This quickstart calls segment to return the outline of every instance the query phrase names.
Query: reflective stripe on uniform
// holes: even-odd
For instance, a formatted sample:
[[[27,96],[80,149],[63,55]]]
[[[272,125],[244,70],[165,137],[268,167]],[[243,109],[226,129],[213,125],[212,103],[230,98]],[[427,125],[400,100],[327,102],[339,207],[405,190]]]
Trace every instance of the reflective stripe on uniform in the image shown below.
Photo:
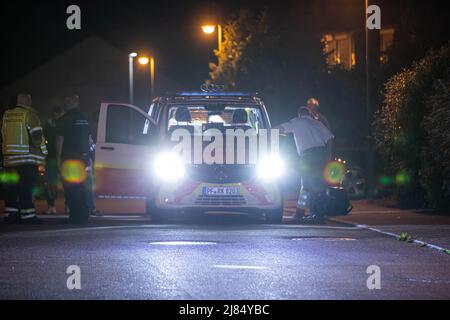
[[[34,128],[33,128],[29,130],[30,134],[31,134],[36,131],[42,131],[43,130],[42,127],[36,127]]]
[[[13,160],[9,161],[5,160],[4,162],[6,166],[9,165],[23,163],[41,164],[44,162],[42,161],[41,161],[33,159],[21,159],[19,160]]]
[[[9,155],[4,158],[11,159],[32,158],[44,160],[45,158],[45,156],[43,156],[32,154],[29,154],[25,155]]]
[[[6,207],[5,208],[5,212],[11,213],[18,212],[19,212],[19,209],[18,208]]]
[[[7,159],[4,159],[4,166],[7,167],[13,166],[21,164],[32,164],[41,165],[45,163],[46,162],[42,160],[28,159],[24,159],[12,160],[8,161]]]
[[[29,152],[29,147],[28,145],[6,144],[5,146],[4,153],[6,154],[10,153],[23,152]]]
[[[23,213],[35,213],[35,208],[32,208],[28,209],[21,209],[20,212]]]
[[[30,151],[28,150],[12,150],[10,149],[6,151],[5,154],[12,153],[27,153]]]
[[[24,147],[28,148],[28,145],[14,144],[9,144],[6,146],[10,147],[8,146],[13,147]]]
[[[27,219],[33,218],[37,215],[33,214],[30,214],[26,215],[21,215],[21,218],[22,220]]]

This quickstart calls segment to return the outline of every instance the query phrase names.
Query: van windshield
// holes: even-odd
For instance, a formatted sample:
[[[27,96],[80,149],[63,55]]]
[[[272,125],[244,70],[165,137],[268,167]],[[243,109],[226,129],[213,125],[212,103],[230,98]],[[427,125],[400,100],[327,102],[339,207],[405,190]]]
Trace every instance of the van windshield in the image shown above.
[[[168,130],[174,129],[174,127],[183,126],[190,126],[204,130],[213,127],[236,128],[255,129],[257,133],[259,129],[265,129],[267,126],[260,108],[254,105],[228,105],[224,104],[196,105],[174,105],[169,108],[168,113]]]

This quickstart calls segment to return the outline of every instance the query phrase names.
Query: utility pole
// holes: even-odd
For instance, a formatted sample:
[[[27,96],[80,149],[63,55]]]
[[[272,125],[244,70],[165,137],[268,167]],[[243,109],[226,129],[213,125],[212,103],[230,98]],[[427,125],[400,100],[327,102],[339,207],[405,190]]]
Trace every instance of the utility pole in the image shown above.
[[[133,83],[134,79],[133,70],[133,63],[134,59],[137,55],[137,53],[133,52],[128,55],[129,59],[129,103],[132,104],[134,103],[134,87]]]
[[[370,139],[371,129],[375,107],[375,90],[378,83],[378,79],[380,60],[380,29],[375,29],[369,30],[367,23],[368,17],[368,7],[375,1],[371,0],[365,0],[365,62],[366,84],[366,128],[365,132],[366,138],[366,150],[365,154],[366,174],[366,194],[368,198],[374,198],[376,183],[374,168],[375,160],[373,141]]]

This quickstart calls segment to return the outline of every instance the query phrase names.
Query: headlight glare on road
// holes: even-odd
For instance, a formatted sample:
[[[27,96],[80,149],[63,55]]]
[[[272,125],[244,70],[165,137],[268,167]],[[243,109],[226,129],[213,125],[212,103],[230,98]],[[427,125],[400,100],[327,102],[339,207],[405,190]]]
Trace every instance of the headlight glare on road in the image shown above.
[[[271,181],[275,180],[279,178],[283,175],[285,167],[283,162],[278,156],[274,155],[270,155],[261,159],[257,167],[257,174],[259,179],[267,181]]]
[[[153,170],[156,177],[163,181],[167,181],[171,182],[176,181],[184,177],[184,165],[181,158],[176,154],[168,152],[160,154],[155,158]]]

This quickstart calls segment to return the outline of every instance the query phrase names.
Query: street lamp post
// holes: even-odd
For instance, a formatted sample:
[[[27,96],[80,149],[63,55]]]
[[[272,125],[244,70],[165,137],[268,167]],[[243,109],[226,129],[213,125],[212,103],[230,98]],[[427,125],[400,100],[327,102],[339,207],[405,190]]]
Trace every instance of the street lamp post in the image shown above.
[[[129,54],[129,103],[132,104],[134,103],[134,96],[133,77],[133,61],[134,59],[137,55],[137,53],[133,52]]]
[[[374,107],[373,83],[376,83],[376,77],[378,72],[379,62],[379,52],[380,48],[379,37],[379,30],[374,29],[370,31],[367,24],[368,7],[373,4],[373,0],[365,0],[365,62],[366,84],[366,139],[369,139],[370,133],[371,123],[373,119]],[[374,170],[375,158],[374,149],[370,140],[366,145],[366,153],[365,157],[366,167],[366,194],[368,198],[372,198],[375,194],[375,174]]]
[[[222,50],[222,27],[219,23],[217,26],[218,45],[218,52],[220,53]],[[214,25],[205,25],[201,27],[203,32],[207,34],[212,34],[216,30],[216,26]]]
[[[152,100],[155,96],[155,61],[153,57],[151,57],[150,62],[150,71],[151,89],[151,98]]]
[[[138,61],[141,65],[145,65],[149,64],[150,74],[150,84],[151,94],[151,98],[152,100],[155,96],[155,59],[152,57],[149,58],[144,56],[138,59]]]
[[[222,28],[220,24],[218,24],[218,50],[220,54],[222,51]]]

